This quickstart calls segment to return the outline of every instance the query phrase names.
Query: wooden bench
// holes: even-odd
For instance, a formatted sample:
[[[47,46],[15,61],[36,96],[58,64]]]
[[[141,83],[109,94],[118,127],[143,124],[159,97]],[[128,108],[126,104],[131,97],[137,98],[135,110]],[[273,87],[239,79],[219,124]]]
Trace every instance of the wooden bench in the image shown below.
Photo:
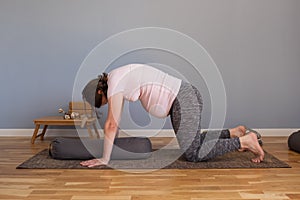
[[[35,119],[34,118],[35,129],[32,136],[31,141],[33,145],[36,139],[36,138],[40,137],[41,140],[43,140],[47,129],[49,125],[64,126],[75,126],[82,125],[83,121],[83,119],[82,118],[76,119],[64,119],[63,115],[59,116],[48,116]],[[69,109],[68,113],[76,112],[82,115],[80,116],[85,115],[89,116],[86,121],[84,125],[87,129],[90,136],[91,137],[93,137],[93,133],[92,128],[94,128],[94,132],[99,139],[100,136],[96,126],[97,118],[93,116],[93,111],[90,105],[86,103],[86,110],[83,102],[70,102],[69,105]],[[41,124],[43,127],[42,133],[38,134]]]

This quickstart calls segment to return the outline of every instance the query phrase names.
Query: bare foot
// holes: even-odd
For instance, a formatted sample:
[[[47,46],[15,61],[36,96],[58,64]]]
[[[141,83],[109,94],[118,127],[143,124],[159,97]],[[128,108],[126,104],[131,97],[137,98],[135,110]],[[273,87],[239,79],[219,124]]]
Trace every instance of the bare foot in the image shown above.
[[[244,136],[240,137],[241,149],[246,150],[248,150],[252,152],[256,157],[252,159],[251,158],[252,162],[259,163],[264,160],[264,152],[262,148],[261,147],[258,142],[257,135],[254,133],[252,132]]]
[[[229,128],[230,133],[230,137],[232,138],[237,137],[241,137],[245,135],[246,131],[246,127],[244,126],[237,126],[237,127],[230,129]]]

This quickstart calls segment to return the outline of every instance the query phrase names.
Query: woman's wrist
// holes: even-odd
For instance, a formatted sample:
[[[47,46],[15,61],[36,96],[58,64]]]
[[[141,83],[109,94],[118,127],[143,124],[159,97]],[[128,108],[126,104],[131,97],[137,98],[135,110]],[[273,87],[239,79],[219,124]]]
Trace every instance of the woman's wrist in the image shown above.
[[[108,159],[103,157],[99,159],[98,160],[105,164],[108,164],[110,160],[111,159]]]

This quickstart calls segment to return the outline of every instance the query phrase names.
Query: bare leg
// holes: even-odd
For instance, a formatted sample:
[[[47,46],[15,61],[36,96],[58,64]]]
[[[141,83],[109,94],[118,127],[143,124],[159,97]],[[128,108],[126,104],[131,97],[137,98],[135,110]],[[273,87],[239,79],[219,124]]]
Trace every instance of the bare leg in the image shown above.
[[[248,150],[252,152],[256,157],[252,159],[251,158],[252,162],[259,163],[264,160],[264,152],[262,148],[261,147],[258,142],[257,135],[254,133],[250,133],[246,135],[239,138],[240,139],[241,149],[246,150]]]

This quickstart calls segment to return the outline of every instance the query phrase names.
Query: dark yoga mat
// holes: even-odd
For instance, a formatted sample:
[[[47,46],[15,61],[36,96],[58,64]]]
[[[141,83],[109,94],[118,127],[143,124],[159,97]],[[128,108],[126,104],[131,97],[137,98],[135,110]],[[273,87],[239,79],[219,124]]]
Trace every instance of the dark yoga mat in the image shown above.
[[[170,169],[212,169],[247,168],[289,168],[289,165],[266,152],[265,153],[265,158],[263,162],[258,164],[257,163],[253,163],[249,160],[254,157],[251,152],[233,152],[219,157],[206,162],[197,162],[199,163],[187,162],[184,157],[180,157],[174,161],[169,159],[181,151],[177,149],[161,149],[161,150],[153,152],[151,156],[147,159],[139,160],[114,160],[110,161],[110,167],[106,166],[98,166],[94,169],[109,169],[113,168],[120,169],[157,169],[161,167],[158,166],[163,166],[160,168]],[[51,158],[48,153],[48,150],[44,150],[39,153],[18,166],[17,165],[17,169],[89,169],[86,167],[82,167],[79,160],[56,160]],[[154,153],[159,152],[161,153]]]

